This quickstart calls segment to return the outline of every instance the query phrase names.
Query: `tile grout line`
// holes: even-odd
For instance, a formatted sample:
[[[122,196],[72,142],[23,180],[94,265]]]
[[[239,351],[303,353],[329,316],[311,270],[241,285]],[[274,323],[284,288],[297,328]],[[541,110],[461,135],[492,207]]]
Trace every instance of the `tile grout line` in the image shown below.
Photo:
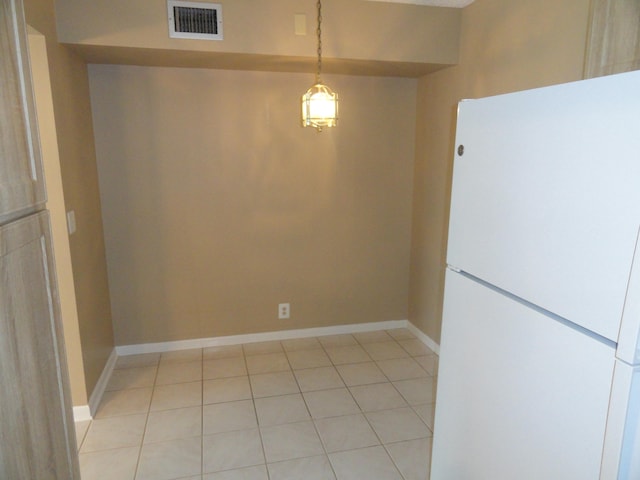
[[[326,459],[332,472],[335,479],[339,480],[338,476],[332,463],[321,435],[319,431],[316,423],[316,419],[314,419],[307,401],[297,378],[294,371],[292,367],[292,374],[300,392],[301,397],[304,403],[317,436],[319,440]],[[327,357],[331,363],[331,365],[335,368],[329,356],[321,342],[316,337],[312,337],[317,340],[320,345],[320,348]]]
[[[251,377],[246,356],[246,352],[243,343],[242,346],[242,356],[247,374],[247,378],[249,385],[256,423],[262,451],[262,456],[264,460],[264,467],[267,475],[267,479],[270,480],[270,475],[268,467],[266,453],[264,445],[264,441],[256,407],[255,398],[253,390],[253,386],[251,382]]]
[[[142,450],[147,431],[147,429],[149,422],[149,417],[157,380],[158,378],[160,367],[160,360],[161,356],[160,354],[156,367],[156,371],[152,388],[151,395],[147,409],[144,428],[138,452],[138,456],[134,473],[133,479],[136,480],[139,472],[142,455]]]
[[[344,384],[347,391],[359,410],[359,414],[363,417],[376,437],[379,443],[378,446],[382,446],[389,457],[397,472],[402,478],[406,480],[385,446],[377,431],[373,427],[366,413],[353,395],[351,388],[347,383],[344,377],[337,368],[337,366],[326,351],[325,352],[333,367],[337,372]],[[326,454],[335,477],[338,478],[337,474],[331,461],[328,453],[317,428],[316,419],[313,419],[313,423],[317,433],[321,440],[321,443]],[[358,337],[353,336],[356,342],[369,358],[371,362],[379,368],[376,361],[357,338]],[[361,448],[356,448],[344,451],[354,451],[372,447],[363,447]],[[388,382],[395,388],[387,376],[382,372]],[[357,362],[360,363],[370,363],[368,362]],[[324,345],[321,345],[324,351]],[[342,365],[348,365],[348,363]]]
[[[306,366],[297,370],[305,370],[327,367],[331,366],[338,375],[352,400],[358,408],[358,413],[363,416],[379,442],[379,446],[383,446],[384,450],[403,479],[404,477],[389,450],[388,445],[405,442],[410,440],[401,440],[387,444],[383,443],[378,433],[372,426],[367,414],[356,400],[351,389],[357,385],[348,386],[344,377],[337,368],[342,365],[348,365],[353,363],[344,363],[336,364],[329,354],[327,349],[333,346],[359,346],[365,353],[368,359],[367,363],[371,363],[382,372],[386,382],[375,382],[374,384],[384,384],[389,383],[394,389],[406,402],[411,411],[420,418],[420,423],[425,425],[428,431],[433,432],[416,410],[417,405],[412,405],[398,389],[389,376],[380,367],[379,362],[386,360],[391,360],[395,358],[376,360],[363,345],[369,344],[393,341],[395,345],[399,345],[408,356],[403,358],[409,358],[417,363],[421,371],[424,371],[427,377],[417,377],[415,378],[426,378],[435,381],[436,375],[431,375],[422,364],[415,360],[415,356],[426,356],[430,353],[419,353],[415,355],[397,339],[384,330],[380,330],[389,336],[386,340],[366,341],[358,340],[354,335],[350,334],[355,340],[355,345],[326,345],[319,341],[319,337],[306,337],[315,339],[319,345],[307,348],[294,349],[285,349],[282,341],[277,341],[280,348],[283,353],[288,365],[288,371],[292,375],[299,394],[303,400],[306,410],[322,448],[323,455],[328,461],[334,476],[338,478],[333,465],[329,458],[329,454],[320,434],[316,421],[313,417],[299,380],[292,365],[291,354],[295,352],[303,352],[309,350],[321,350],[328,359],[330,365]],[[201,423],[200,427],[201,449],[200,476],[206,475],[204,464],[204,436],[205,432],[204,405],[204,392],[205,362],[204,349],[200,347],[200,415]],[[160,355],[156,364],[156,369],[150,399],[146,409],[145,423],[137,458],[134,475],[136,478],[140,473],[142,452],[148,432],[151,410],[151,405],[156,392],[157,383],[159,378],[162,355]],[[256,399],[248,366],[248,356],[243,344],[240,343],[243,362],[249,385],[249,389],[254,410],[254,414],[260,438],[264,464],[268,478],[272,478],[268,468],[268,462],[266,454],[264,440],[256,406]],[[91,423],[85,431],[79,450],[86,440]],[[362,448],[353,448],[345,451],[359,450]],[[256,352],[257,355],[271,352]],[[411,340],[416,338],[404,338],[401,340]],[[334,388],[325,388],[320,390],[330,390]],[[312,455],[304,458],[310,458],[318,455]],[[276,372],[262,372],[266,373],[278,373]],[[413,380],[410,378],[402,380]],[[428,439],[430,437],[419,437]]]
[[[362,408],[353,395],[351,388],[356,385],[348,386],[343,378],[348,391],[360,409],[361,414],[378,440],[379,444],[384,450],[388,456],[397,472],[403,480],[407,480],[406,479],[387,447],[378,433],[373,426],[366,412]],[[357,343],[366,353],[374,364],[382,373],[387,380],[387,382],[383,382],[373,383],[376,384],[389,383],[407,404],[415,414],[419,417],[407,400],[397,389],[391,380],[378,365],[379,360],[375,360],[360,341],[356,338]],[[387,333],[391,337],[393,342],[399,346],[405,351],[404,347],[393,337]],[[406,352],[409,356],[409,358],[412,358],[410,352]],[[364,384],[368,386],[373,384]],[[369,342],[372,343],[380,343],[378,342]],[[339,375],[342,376],[338,370]]]

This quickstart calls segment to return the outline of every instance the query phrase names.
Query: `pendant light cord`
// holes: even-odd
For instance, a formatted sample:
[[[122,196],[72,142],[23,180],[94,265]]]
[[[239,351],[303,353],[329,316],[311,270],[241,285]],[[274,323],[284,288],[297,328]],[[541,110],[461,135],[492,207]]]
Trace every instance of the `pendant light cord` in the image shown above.
[[[316,83],[320,83],[320,78],[322,62],[321,55],[322,57],[322,51],[321,28],[322,19],[321,8],[321,0],[318,0],[317,5],[317,32],[318,46],[317,51],[318,57],[317,68]]]

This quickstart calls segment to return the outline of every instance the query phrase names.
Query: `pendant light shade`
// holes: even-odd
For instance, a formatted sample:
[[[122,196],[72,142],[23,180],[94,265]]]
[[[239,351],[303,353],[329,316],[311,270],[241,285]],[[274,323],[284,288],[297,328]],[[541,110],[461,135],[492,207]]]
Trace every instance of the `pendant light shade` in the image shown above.
[[[318,55],[316,82],[301,98],[302,127],[315,127],[319,133],[324,127],[333,127],[337,126],[338,114],[338,95],[331,90],[328,86],[324,85],[320,79],[322,58],[321,23],[322,19],[321,10],[321,0],[317,1],[317,29],[318,47],[317,51]]]
[[[321,83],[315,83],[302,97],[302,125],[305,127],[315,127],[319,132],[325,127],[334,127],[337,125],[338,113],[338,94],[333,92],[329,87]]]

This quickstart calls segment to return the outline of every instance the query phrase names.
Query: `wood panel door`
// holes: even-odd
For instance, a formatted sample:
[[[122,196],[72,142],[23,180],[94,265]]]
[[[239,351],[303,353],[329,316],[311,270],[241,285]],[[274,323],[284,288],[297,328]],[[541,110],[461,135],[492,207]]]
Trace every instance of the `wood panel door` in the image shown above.
[[[46,199],[31,80],[30,73],[26,31],[22,4],[20,0],[0,0],[0,225],[9,219],[16,218],[42,207]]]
[[[7,480],[71,480],[80,478],[77,456],[74,425],[71,413],[68,378],[52,260],[47,212],[41,212],[0,227],[0,478]]]
[[[640,2],[636,0],[591,0],[591,20],[586,53],[584,78],[590,78],[626,72],[640,69]]]
[[[0,0],[0,480],[76,480],[80,478],[61,323],[50,236],[48,213],[43,211],[45,199],[44,181],[30,75],[24,16],[21,0]]]

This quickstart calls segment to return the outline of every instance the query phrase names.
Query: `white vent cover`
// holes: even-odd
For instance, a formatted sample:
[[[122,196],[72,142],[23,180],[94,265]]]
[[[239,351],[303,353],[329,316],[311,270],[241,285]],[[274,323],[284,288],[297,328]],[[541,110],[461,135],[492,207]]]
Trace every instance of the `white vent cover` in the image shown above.
[[[173,0],[168,0],[167,4],[168,8],[169,36],[173,38],[199,39],[214,40],[223,40],[222,19],[222,6],[219,4]]]

